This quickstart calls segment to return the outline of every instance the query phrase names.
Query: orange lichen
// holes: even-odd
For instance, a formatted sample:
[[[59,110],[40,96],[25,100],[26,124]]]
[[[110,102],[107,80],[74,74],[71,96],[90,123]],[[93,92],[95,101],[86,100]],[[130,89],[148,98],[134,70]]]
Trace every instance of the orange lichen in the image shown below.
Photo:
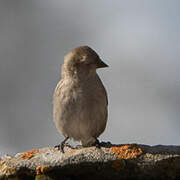
[[[127,145],[119,146],[114,146],[110,148],[110,151],[114,153],[118,158],[119,159],[131,159],[135,158],[143,153],[142,148],[139,147],[135,144],[131,145]]]
[[[6,175],[10,175],[15,174],[16,170],[15,168],[11,167],[6,167],[3,169],[1,169],[2,174]]]
[[[43,166],[37,166],[36,169],[36,174],[38,175],[43,174],[48,171],[51,170],[51,167],[46,165],[41,165]]]
[[[142,148],[139,147],[135,144],[131,145],[129,145],[115,146],[111,147],[110,150],[112,152],[119,158],[113,162],[112,167],[113,168],[117,169],[115,170],[120,170],[124,168],[126,165],[125,159],[131,159],[135,158],[143,153]]]
[[[9,162],[13,161],[17,158],[11,158],[7,157],[9,158],[5,158],[1,160],[0,161],[0,175],[2,172],[2,176],[3,174],[6,175],[11,175],[15,173],[16,172],[16,168],[11,166],[9,166]]]
[[[35,150],[28,151],[21,154],[21,158],[24,159],[31,159],[35,154],[39,152],[39,150],[37,149],[33,149]]]

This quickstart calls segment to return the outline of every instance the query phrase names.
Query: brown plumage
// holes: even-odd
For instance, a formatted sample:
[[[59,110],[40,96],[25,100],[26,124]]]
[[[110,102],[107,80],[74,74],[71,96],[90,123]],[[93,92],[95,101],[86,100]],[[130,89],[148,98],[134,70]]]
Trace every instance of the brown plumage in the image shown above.
[[[62,78],[57,85],[54,93],[53,104],[53,117],[56,127],[59,131],[66,139],[61,143],[61,148],[62,152],[65,141],[69,138],[78,141],[84,146],[90,146],[98,143],[97,138],[102,134],[105,129],[106,125],[108,112],[107,107],[108,103],[106,91],[99,77],[96,72],[96,68],[108,67],[99,57],[96,52],[87,46],[82,46],[72,50],[65,56],[64,63],[62,67]]]

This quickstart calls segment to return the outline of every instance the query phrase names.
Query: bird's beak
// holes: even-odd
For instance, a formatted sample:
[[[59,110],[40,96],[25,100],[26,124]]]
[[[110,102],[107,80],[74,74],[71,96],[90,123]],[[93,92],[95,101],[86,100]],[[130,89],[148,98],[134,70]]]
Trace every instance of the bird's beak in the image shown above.
[[[97,65],[97,68],[101,68],[110,67],[108,65],[104,63],[100,58]]]

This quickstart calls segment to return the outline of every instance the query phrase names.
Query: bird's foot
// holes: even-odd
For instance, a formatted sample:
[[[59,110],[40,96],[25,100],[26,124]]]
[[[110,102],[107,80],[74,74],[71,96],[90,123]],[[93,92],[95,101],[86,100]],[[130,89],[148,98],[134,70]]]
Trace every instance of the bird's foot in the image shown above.
[[[61,143],[61,144],[55,146],[55,148],[59,148],[57,149],[60,150],[63,154],[64,152],[64,147],[67,146],[66,142],[69,138],[70,137],[66,137]],[[68,144],[68,146],[69,146],[69,145]]]
[[[101,148],[101,144],[97,138],[95,138],[95,141],[93,143],[83,144],[82,147],[90,147],[95,146],[95,147],[100,149]],[[81,147],[81,146],[80,145],[80,147]]]
[[[57,144],[59,145],[55,145],[54,148],[57,148],[59,151],[61,148],[61,144]]]
[[[64,153],[64,147],[68,147],[66,146],[71,147],[69,144],[65,143],[66,144],[60,144],[53,147],[56,148],[61,152]]]
[[[101,145],[98,139],[96,137],[95,143],[94,141],[93,146],[97,146],[95,147],[99,149],[101,148]]]

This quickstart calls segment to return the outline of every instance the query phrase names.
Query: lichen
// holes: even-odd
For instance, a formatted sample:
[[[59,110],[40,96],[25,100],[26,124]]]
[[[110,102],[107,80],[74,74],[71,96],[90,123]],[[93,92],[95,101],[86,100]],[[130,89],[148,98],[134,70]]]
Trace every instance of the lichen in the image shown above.
[[[112,146],[110,149],[110,151],[114,153],[118,158],[119,159],[131,159],[135,158],[143,153],[143,152],[142,148],[139,147],[135,144],[131,145],[127,145],[119,146]]]
[[[51,170],[52,168],[49,166],[43,165],[41,166],[37,166],[36,169],[36,174],[38,175],[43,174]]]
[[[31,159],[35,154],[39,152],[39,150],[37,149],[33,149],[35,150],[32,150],[22,153],[21,156],[22,159]]]
[[[125,161],[124,160],[128,159],[132,159],[137,158],[137,156],[141,155],[143,153],[142,149],[135,144],[131,145],[127,145],[119,146],[112,146],[110,149],[110,151],[114,153],[116,155],[118,159],[113,162],[112,164],[112,168],[116,169],[117,170],[123,169],[125,165]]]

